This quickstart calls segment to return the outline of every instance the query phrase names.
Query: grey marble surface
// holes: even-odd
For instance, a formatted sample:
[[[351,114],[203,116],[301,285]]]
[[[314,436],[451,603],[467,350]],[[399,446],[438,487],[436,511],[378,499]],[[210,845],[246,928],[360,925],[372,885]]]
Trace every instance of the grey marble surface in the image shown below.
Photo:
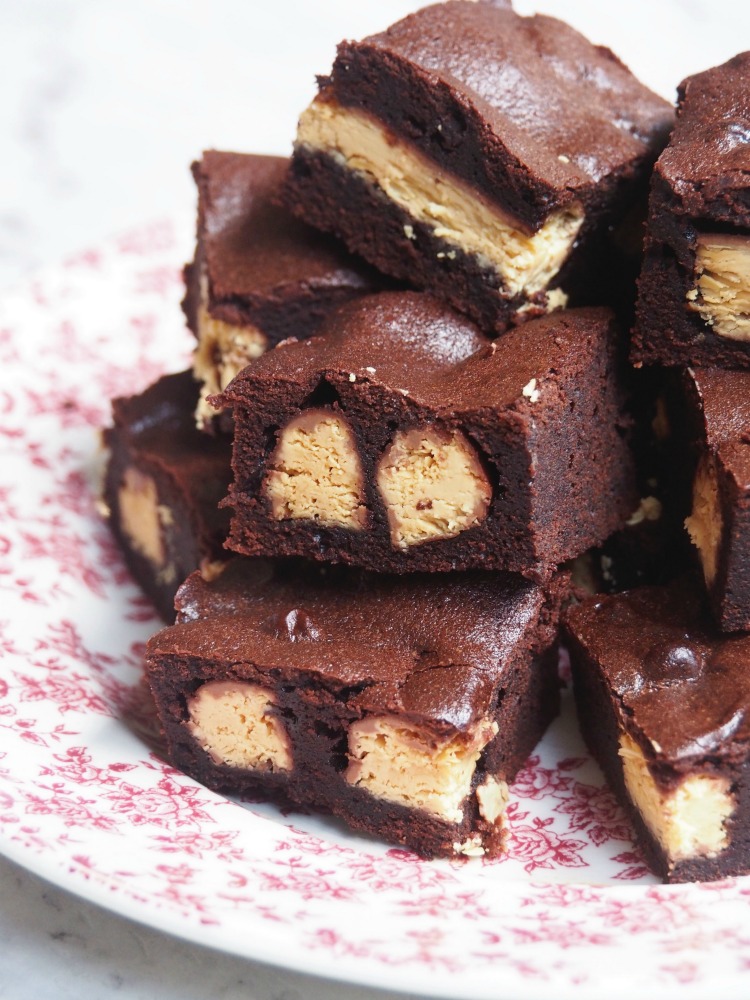
[[[112,996],[133,1000],[261,1000],[408,1000],[406,994],[384,993],[304,976],[204,949],[141,926],[66,893],[0,857],[0,997],[15,1000],[92,1000]]]
[[[412,0],[213,0],[0,0],[0,288],[24,280],[26,275],[124,228],[167,216],[179,224],[185,259],[191,251],[195,196],[187,165],[205,147],[284,153],[289,149],[297,115],[314,91],[314,72],[328,69],[337,40],[376,31],[418,4]],[[116,994],[126,1000],[224,998],[252,1000],[372,1000],[385,994],[310,978],[212,952],[147,929],[73,897],[0,858],[0,997],[12,1000],[91,1000]],[[719,62],[750,44],[750,5],[723,0],[664,0],[613,5],[591,0],[518,0],[524,13],[536,7],[566,17],[596,40],[610,45],[653,87],[670,98],[681,76]]]

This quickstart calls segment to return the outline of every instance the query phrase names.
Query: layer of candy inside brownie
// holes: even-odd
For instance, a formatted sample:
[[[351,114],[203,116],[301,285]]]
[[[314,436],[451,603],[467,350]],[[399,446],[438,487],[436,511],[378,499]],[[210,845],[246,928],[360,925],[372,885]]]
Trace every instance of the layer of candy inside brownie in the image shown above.
[[[636,506],[629,448],[618,429],[625,421],[610,329],[611,315],[603,310],[582,310],[530,322],[491,346],[468,321],[420,293],[391,293],[364,299],[338,314],[315,342],[285,345],[246,369],[220,400],[234,408],[236,420],[231,548],[249,555],[268,554],[268,546],[284,545],[282,552],[390,570],[468,568],[478,564],[535,575],[601,541],[627,519]],[[559,525],[559,503],[581,496],[590,507],[575,524]],[[592,496],[608,493],[608,504],[590,505]]]
[[[594,597],[568,613],[567,625],[580,723],[587,743],[632,817],[653,869],[669,881],[713,878],[748,870],[750,861],[745,855],[747,813],[747,713],[750,694],[745,666],[750,650],[750,638],[723,636],[713,627],[699,584],[685,579],[666,588],[648,587],[609,597]]]
[[[207,395],[220,392],[247,363],[284,338],[310,336],[327,312],[344,301],[383,284],[377,275],[328,237],[313,230],[275,203],[289,162],[284,158],[208,150],[192,168],[199,192],[199,218],[195,261],[186,269],[187,289],[184,307],[198,344],[194,357],[193,372],[203,386],[197,412],[198,426],[209,426],[217,414],[205,401]]]
[[[167,620],[174,618],[173,599],[180,582],[193,570],[220,557],[229,526],[228,513],[218,508],[229,487],[231,442],[222,436],[210,438],[196,430],[193,417],[199,389],[190,372],[163,377],[140,395],[114,401],[114,426],[106,432],[105,439],[109,452],[104,491],[111,527],[136,579]]]
[[[196,574],[180,590],[178,624],[150,640],[149,675],[174,762],[211,787],[283,795],[293,802],[333,812],[355,827],[410,846],[428,856],[495,854],[502,848],[507,786],[558,709],[554,611],[537,588],[516,578],[485,575],[401,579],[333,574],[267,579],[250,560],[235,560],[209,584]]]

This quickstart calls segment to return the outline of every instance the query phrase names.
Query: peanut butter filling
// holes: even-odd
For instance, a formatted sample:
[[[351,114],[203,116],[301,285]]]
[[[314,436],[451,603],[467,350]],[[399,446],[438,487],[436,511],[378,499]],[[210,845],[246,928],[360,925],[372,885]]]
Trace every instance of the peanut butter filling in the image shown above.
[[[469,734],[439,739],[425,729],[391,714],[377,717],[368,717],[350,726],[348,740],[350,763],[344,776],[350,784],[360,786],[378,798],[429,812],[451,823],[460,823],[463,818],[463,803],[469,794],[476,765],[482,751],[498,732],[497,724],[486,719]],[[487,808],[493,810],[488,798]]]
[[[692,542],[698,549],[707,586],[711,586],[716,578],[720,545],[723,532],[723,521],[715,462],[710,458],[704,457],[698,466],[693,485],[693,500],[691,513],[684,522]]]
[[[363,473],[354,435],[347,421],[333,410],[308,410],[292,420],[281,430],[276,447],[269,461],[264,490],[270,502],[272,515],[276,520],[293,519],[313,520],[323,525],[361,529],[367,526],[367,510],[363,498]]]
[[[377,485],[386,507],[392,544],[402,549],[428,540],[453,537],[484,520],[490,505],[492,490],[475,449],[460,431],[444,431],[431,425],[397,433],[379,461],[376,474]]]
[[[189,717],[188,728],[196,740],[216,763],[233,767],[267,771],[291,771],[293,764],[289,739],[282,723],[271,711],[276,702],[274,693],[258,685],[237,681],[211,681],[199,687],[188,704]]]
[[[722,234],[706,234],[698,237],[695,266],[696,286],[687,293],[688,307],[699,313],[705,322],[711,326],[714,333],[724,338],[741,342],[750,341],[750,237]]]
[[[268,339],[262,331],[253,325],[236,326],[212,317],[208,310],[208,284],[206,276],[202,274],[200,285],[200,302],[197,313],[197,331],[198,343],[193,360],[193,372],[197,380],[202,383],[196,414],[196,421],[199,427],[205,427],[219,412],[207,402],[206,397],[223,391],[235,376],[251,361],[264,353],[268,345]]]
[[[726,822],[734,811],[736,803],[730,792],[730,783],[726,778],[707,774],[689,775],[676,788],[664,789],[656,783],[641,749],[632,737],[623,731],[620,737],[620,753],[627,790],[646,825],[665,851],[672,863],[698,857],[715,857],[728,846]]]
[[[309,106],[300,119],[296,141],[298,145],[330,156],[347,169],[355,172],[380,190],[416,222],[429,226],[433,236],[445,240],[447,250],[442,256],[449,258],[456,248],[475,257],[480,265],[494,270],[505,293],[510,296],[522,293],[529,295],[545,289],[568,257],[584,219],[582,206],[575,204],[552,214],[538,231],[530,234],[462,180],[444,171],[417,149],[393,134],[368,113],[318,98]],[[415,239],[413,227],[408,225],[406,236]]]
[[[169,509],[160,505],[157,488],[153,479],[133,466],[126,468],[118,494],[119,520],[120,527],[135,551],[145,558],[156,568],[164,568],[166,561],[166,555],[162,532],[163,525],[168,524],[171,517]]]

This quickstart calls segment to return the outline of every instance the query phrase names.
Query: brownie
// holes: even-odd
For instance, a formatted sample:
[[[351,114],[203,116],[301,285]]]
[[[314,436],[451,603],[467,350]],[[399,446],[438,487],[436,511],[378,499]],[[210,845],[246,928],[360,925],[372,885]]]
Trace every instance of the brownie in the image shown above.
[[[113,400],[113,426],[105,431],[104,439],[109,452],[103,495],[111,528],[135,579],[167,622],[174,620],[174,596],[182,580],[201,565],[227,557],[222,547],[229,528],[228,512],[217,507],[226,493],[230,479],[231,441],[220,434],[213,438],[198,431],[193,416],[198,398],[198,386],[190,371],[163,377],[139,395]]]
[[[648,175],[672,125],[672,107],[640,84],[609,50],[593,45],[568,25],[546,16],[521,17],[507,4],[457,1],[427,7],[361,42],[342,42],[329,77],[320,78],[320,92],[300,121],[285,199],[292,209],[307,221],[342,238],[350,248],[387,273],[429,290],[469,315],[487,331],[503,332],[508,323],[560,307],[569,293],[581,304],[600,303],[624,267],[623,233],[640,200],[645,214]]]
[[[341,245],[314,230],[273,203],[289,161],[278,157],[209,151],[192,167],[199,194],[198,231],[195,261],[185,271],[187,290],[183,305],[189,325],[199,342],[194,361],[195,376],[205,385],[202,395],[220,391],[248,360],[289,336],[309,337],[332,308],[360,294],[383,286],[383,281],[369,266],[351,257]],[[203,403],[197,415],[200,422],[212,421],[216,413]]]
[[[691,512],[685,523],[693,543],[697,549],[712,609],[717,622],[724,631],[750,630],[750,372],[715,369],[687,370],[683,375],[688,426],[694,435],[695,454]]]
[[[711,621],[700,585],[686,578],[668,587],[644,587],[619,595],[594,598],[567,611],[565,630],[570,651],[579,719],[585,740],[630,817],[652,870],[666,881],[678,882],[715,879],[750,872],[750,766],[749,761],[750,635],[722,636]]]
[[[566,311],[529,322],[496,341],[490,341],[467,319],[424,292],[382,292],[342,307],[310,341],[286,344],[250,363],[216,401],[234,408],[233,482],[228,500],[234,508],[228,547],[245,555],[293,555],[395,573],[478,568],[518,572],[532,579],[546,579],[556,565],[599,543],[626,520],[638,504],[618,373],[612,315],[602,308]]]
[[[686,79],[679,87],[677,122],[669,144],[658,160],[652,180],[645,257],[638,289],[637,316],[632,353],[635,363],[750,368],[750,51],[721,65]]]
[[[507,787],[559,709],[556,640],[561,580],[547,598],[540,587],[513,576],[489,573],[399,577],[320,569],[259,579],[254,565],[238,558],[209,583],[196,572],[177,593],[178,621],[149,640],[146,669],[167,741],[169,758],[179,768],[214,789],[254,796],[266,796],[337,816],[353,828],[405,846],[425,856],[493,856],[502,850]]]

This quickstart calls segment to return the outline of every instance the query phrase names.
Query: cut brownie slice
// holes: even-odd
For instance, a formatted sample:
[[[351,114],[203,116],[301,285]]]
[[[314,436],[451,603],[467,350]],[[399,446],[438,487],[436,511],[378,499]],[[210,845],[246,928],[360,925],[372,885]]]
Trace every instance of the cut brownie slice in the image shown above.
[[[190,371],[162,378],[140,395],[113,400],[113,426],[105,431],[104,439],[110,453],[103,487],[109,522],[132,574],[166,621],[174,620],[174,595],[182,580],[200,565],[227,556],[222,547],[229,528],[228,513],[217,506],[226,494],[230,479],[231,444],[228,438],[206,436],[195,428],[194,415],[199,389]]]
[[[723,65],[686,79],[679,87],[678,119],[669,145],[657,162],[652,182],[647,239],[647,251],[640,280],[632,354],[634,362],[750,368],[750,53],[743,53]]]
[[[347,563],[383,572],[434,571],[475,568],[510,570],[539,580],[548,576],[555,565],[606,539],[637,507],[632,461],[624,430],[623,396],[617,374],[615,335],[611,313],[603,309],[569,310],[527,323],[495,342],[488,341],[471,322],[423,292],[383,292],[342,307],[311,341],[283,345],[250,364],[217,400],[235,409],[232,503],[235,509],[228,546],[245,555],[281,554]]]
[[[606,274],[623,266],[613,249],[612,230],[641,196],[645,210],[647,176],[672,124],[672,107],[641,85],[610,51],[593,45],[566,24],[547,17],[516,16],[509,4],[452,2],[425,8],[364,41],[341,43],[330,77],[321,79],[321,92],[300,119],[286,200],[300,217],[343,238],[347,245],[386,273],[426,288],[474,318],[485,330],[499,332],[517,318],[542,313],[565,303],[563,291],[577,293],[581,304],[599,303]]]
[[[700,586],[683,580],[669,588],[648,587],[615,596],[594,598],[568,611],[566,624],[580,723],[586,742],[630,816],[652,869],[666,881],[706,880],[750,872],[750,721],[747,710],[750,705],[750,636],[722,637],[711,623]]]
[[[206,394],[219,392],[248,361],[287,337],[310,337],[329,310],[361,293],[382,287],[383,281],[365,264],[352,258],[343,247],[294,218],[289,212],[272,204],[289,162],[284,158],[211,151],[192,167],[199,191],[198,236],[195,262],[186,269],[187,293],[183,304],[189,325],[199,342],[194,361],[195,376],[204,384],[197,416],[201,425],[216,418],[216,412],[203,401]]]
[[[232,792],[277,796],[304,807],[332,812],[354,828],[409,847],[425,856],[494,855],[502,849],[507,787],[558,710],[556,635],[559,595],[547,600],[541,588],[517,577],[483,574],[398,578],[330,570],[259,580],[254,564],[237,559],[209,584],[196,572],[178,592],[178,622],[150,639],[147,657],[148,674],[174,765],[211,787]]]
[[[696,467],[692,492],[692,510],[685,523],[693,543],[697,547],[712,608],[717,621],[724,630],[750,629],[750,372],[715,369],[687,370],[684,377],[689,425],[695,428]]]

